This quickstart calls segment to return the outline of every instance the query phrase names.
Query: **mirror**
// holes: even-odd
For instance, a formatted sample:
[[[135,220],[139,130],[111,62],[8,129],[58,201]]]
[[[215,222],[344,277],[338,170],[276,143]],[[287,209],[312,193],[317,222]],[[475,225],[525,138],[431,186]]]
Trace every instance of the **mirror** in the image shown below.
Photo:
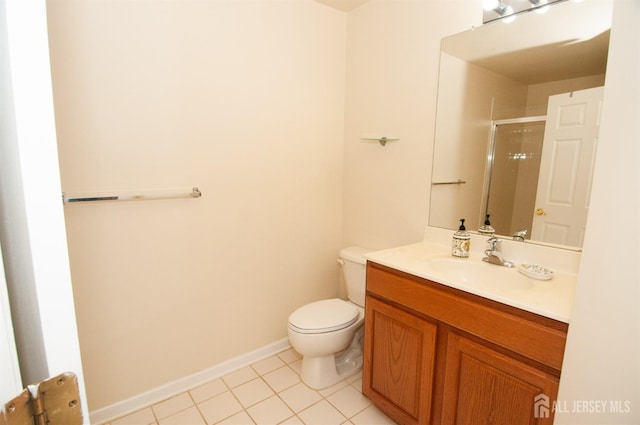
[[[587,115],[580,106],[566,107],[562,99],[575,99],[592,89],[601,93],[604,82],[612,8],[612,0],[583,0],[582,2],[566,1],[549,6],[544,13],[530,12],[520,14],[511,22],[496,21],[443,39],[441,45],[440,70],[433,165],[429,225],[455,230],[463,217],[468,231],[475,231],[483,224],[487,213],[491,215],[491,224],[499,235],[509,239],[517,230],[527,230],[528,241],[578,248],[582,245],[582,230],[570,230],[577,234],[567,238],[569,231],[553,222],[557,216],[553,204],[580,203],[586,221],[590,186],[590,172],[582,169],[592,166],[596,146],[583,146],[576,137],[548,135],[555,124],[583,119]],[[551,195],[551,203],[539,204],[540,189],[544,186]],[[598,113],[602,101],[595,101],[593,108]],[[549,174],[555,177],[554,184],[545,180]],[[589,151],[594,155],[582,157],[582,152]],[[597,127],[594,136],[586,136],[597,141]],[[536,223],[543,219],[548,220],[541,225]],[[547,111],[552,101],[554,110]]]

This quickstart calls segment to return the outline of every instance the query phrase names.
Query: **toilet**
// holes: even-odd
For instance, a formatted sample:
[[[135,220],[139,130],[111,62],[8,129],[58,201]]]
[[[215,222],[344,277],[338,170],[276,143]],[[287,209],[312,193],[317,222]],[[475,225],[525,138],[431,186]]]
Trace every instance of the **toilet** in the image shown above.
[[[288,318],[288,337],[293,348],[302,355],[301,379],[308,386],[314,389],[326,388],[359,371],[362,367],[362,344],[364,332],[364,308],[366,279],[366,261],[363,255],[371,250],[358,247],[349,247],[341,250],[338,262],[341,266],[346,286],[348,301],[337,298],[328,299],[310,303],[297,309]]]

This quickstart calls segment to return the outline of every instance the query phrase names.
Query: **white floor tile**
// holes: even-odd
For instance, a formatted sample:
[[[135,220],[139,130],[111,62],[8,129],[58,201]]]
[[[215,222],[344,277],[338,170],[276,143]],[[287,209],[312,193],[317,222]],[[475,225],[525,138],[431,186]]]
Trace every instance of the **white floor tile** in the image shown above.
[[[162,419],[159,421],[159,425],[206,425],[205,421],[196,407],[195,406],[175,414]]]
[[[253,364],[252,367],[259,375],[263,375],[279,368],[280,368],[286,364],[277,356],[272,356],[260,361]]]
[[[195,388],[189,391],[190,394],[196,404],[220,394],[228,390],[228,388],[221,379],[217,379],[210,382]]]
[[[184,410],[190,407],[194,406],[193,401],[187,393],[182,393],[178,395],[159,403],[153,405],[152,408],[156,415],[159,420],[163,418],[174,414]]]
[[[294,372],[290,367],[286,366],[280,368],[266,374],[262,376],[262,377],[272,389],[276,392],[280,392],[297,384],[300,383],[299,375]]]
[[[293,348],[243,368],[171,398],[110,422],[111,425],[276,425],[396,425],[393,421],[376,408],[361,392],[362,373],[355,374],[331,387],[317,391],[305,385],[299,378],[302,358]]]
[[[279,397],[275,395],[247,409],[247,412],[255,422],[257,425],[268,425],[277,424],[293,416],[294,414],[284,403]]]
[[[349,418],[353,416],[368,407],[372,402],[356,389],[349,385],[328,397],[327,400],[342,413],[345,417]]]
[[[359,377],[358,379],[352,382],[350,382],[350,385],[360,392],[362,391],[362,377]]]
[[[348,419],[343,415],[329,403],[325,399],[301,412],[297,414],[306,425],[315,425],[319,424],[328,425],[340,425]]]
[[[205,401],[197,405],[207,422],[207,424],[213,424],[232,416],[243,410],[242,406],[236,399],[230,391],[228,391]]]
[[[289,364],[299,360],[303,357],[292,348],[287,350],[286,350],[278,354],[278,357],[286,363]]]
[[[302,359],[299,359],[289,364],[290,367],[298,374],[302,373],[301,372]]]
[[[286,420],[279,425],[304,425],[304,424],[301,420],[301,419],[296,416],[292,416],[292,417]]]
[[[344,380],[346,381],[352,385],[354,385],[358,382],[362,383],[362,371],[361,371],[357,373],[353,375]]]
[[[279,395],[290,408],[296,413],[301,411],[316,403],[322,399],[322,397],[318,392],[311,389],[302,383],[300,383],[292,387],[279,393]]]
[[[238,386],[254,379],[258,377],[258,374],[250,367],[248,366],[231,373],[227,375],[222,378],[225,383],[231,388]]]
[[[258,378],[238,386],[232,389],[233,393],[244,407],[246,408],[270,397],[276,393],[260,378]]]
[[[371,405],[363,411],[351,418],[351,422],[355,425],[396,425],[396,423],[388,417],[373,405]]]
[[[151,408],[146,408],[123,417],[111,422],[111,425],[148,425],[157,423],[155,417]]]
[[[322,395],[322,396],[327,397],[350,384],[345,381],[343,380],[344,381],[340,381],[332,386],[317,391]]]
[[[244,410],[235,415],[222,421],[215,424],[216,425],[252,425],[255,423]]]

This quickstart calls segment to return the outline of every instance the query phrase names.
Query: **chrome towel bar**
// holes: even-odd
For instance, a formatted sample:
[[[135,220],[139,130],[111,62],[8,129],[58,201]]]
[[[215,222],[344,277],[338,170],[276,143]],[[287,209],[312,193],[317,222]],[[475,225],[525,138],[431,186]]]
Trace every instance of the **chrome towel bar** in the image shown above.
[[[458,181],[451,181],[437,182],[433,182],[432,185],[455,185],[466,184],[466,181],[464,181],[460,179],[456,180]]]
[[[63,203],[78,203],[104,201],[126,201],[149,200],[184,198],[198,198],[202,196],[202,193],[198,187],[193,187],[191,192],[148,191],[147,193],[133,194],[113,195],[109,194],[93,196],[67,196],[64,192],[62,195]]]

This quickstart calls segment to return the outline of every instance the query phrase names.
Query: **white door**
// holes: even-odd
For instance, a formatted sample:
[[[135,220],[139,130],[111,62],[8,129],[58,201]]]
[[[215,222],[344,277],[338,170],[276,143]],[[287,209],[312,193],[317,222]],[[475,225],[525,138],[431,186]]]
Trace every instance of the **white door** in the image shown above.
[[[547,121],[544,138],[532,232],[532,239],[558,244],[574,246],[582,246],[591,190],[591,186],[600,122],[600,114],[604,87],[599,87],[549,97]]]
[[[64,223],[63,207],[60,198],[61,189],[53,106],[45,0],[0,0],[0,84],[2,88],[0,99],[1,136],[0,151],[0,177],[3,185],[12,189],[0,191],[3,220],[9,223],[3,233],[4,263],[11,264],[11,275],[7,274],[7,280],[18,282],[31,278],[30,284],[12,284],[13,327],[9,321],[7,295],[4,274],[0,284],[0,355],[15,359],[14,339],[6,336],[14,332],[20,342],[20,370],[25,386],[46,378],[44,370],[53,376],[69,370],[78,376],[82,401],[87,399],[85,393]],[[0,394],[10,390],[10,395],[0,401],[7,400],[22,392],[22,384],[15,392],[13,380],[17,380],[17,361],[9,360],[5,363],[3,356],[0,362]],[[90,420],[87,402],[80,402],[87,425]]]
[[[0,404],[12,399],[22,391],[22,385],[16,348],[8,296],[1,251],[0,252]]]

